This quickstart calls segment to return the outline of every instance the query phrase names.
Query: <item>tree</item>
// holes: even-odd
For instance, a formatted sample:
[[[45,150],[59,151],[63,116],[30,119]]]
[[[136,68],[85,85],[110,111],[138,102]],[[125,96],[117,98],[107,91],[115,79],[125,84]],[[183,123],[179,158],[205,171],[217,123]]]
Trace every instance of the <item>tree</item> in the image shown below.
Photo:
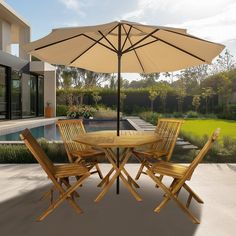
[[[157,83],[158,78],[159,80],[160,74],[158,73],[154,73],[150,74],[140,74],[140,75],[142,79],[138,80],[134,80],[130,82],[129,87],[132,88],[146,88],[155,86]]]
[[[126,79],[121,78],[121,88],[129,88],[129,81]]]
[[[121,111],[125,110],[124,109],[124,100],[126,99],[127,95],[123,92],[120,93],[120,97]]]
[[[176,77],[176,73],[175,75],[174,72],[166,72],[162,73],[163,76],[168,79],[170,83],[173,83],[174,81],[174,77]]]
[[[220,97],[223,109],[223,113],[228,112],[228,108],[229,100],[232,94],[232,82],[229,78],[226,73],[220,73],[219,78],[220,76],[220,84],[218,88],[217,93],[219,96]]]
[[[63,83],[61,76],[61,74],[63,70],[65,67],[66,66],[59,65],[54,66],[56,67],[56,87],[58,88],[62,88],[63,86],[62,82]]]
[[[97,106],[97,104],[102,98],[103,97],[99,96],[99,92],[95,91],[92,93],[92,96],[96,106]]]
[[[96,87],[101,87],[101,84],[106,81],[111,77],[111,75],[107,73],[98,73],[94,72],[79,68],[77,68],[78,77],[79,77],[82,82],[84,88],[90,88],[98,86]]]
[[[204,88],[211,87],[214,93],[214,94],[218,95],[218,101],[223,107],[223,111],[226,112],[227,110],[227,106],[228,104],[234,88],[233,87],[233,82],[235,77],[234,73],[236,72],[235,70],[232,70],[228,72],[223,72],[210,76],[203,81],[201,86]]]
[[[145,79],[148,80],[153,81],[157,81],[159,79],[160,75],[160,73],[140,73],[140,76]]]
[[[115,91],[117,83],[116,82],[116,78],[115,80],[116,76],[113,74],[112,74],[110,79],[110,83],[109,87],[110,89],[114,89]]]
[[[157,98],[158,94],[157,90],[155,88],[151,88],[149,91],[149,98],[151,102],[151,110],[153,113],[153,104],[155,99]]]
[[[71,72],[67,70],[63,70],[61,74],[61,76],[63,80],[63,87],[64,89],[68,89],[71,88],[72,84],[72,77]]]
[[[201,96],[199,95],[194,95],[193,97],[192,104],[194,107],[196,112],[198,112],[199,106],[200,108]]]
[[[157,93],[160,97],[161,100],[163,113],[167,112],[166,111],[166,100],[168,92],[171,90],[170,85],[166,82],[159,82],[157,86],[156,87]]]
[[[209,99],[215,94],[212,88],[213,87],[209,87],[205,88],[202,88],[202,96],[205,100],[205,109],[206,109],[205,111],[207,115],[208,113],[208,111]]]
[[[186,87],[183,79],[182,78],[178,80],[178,82],[176,90],[178,105],[178,111],[182,113],[183,111],[183,105],[184,99],[186,96]]]
[[[215,74],[221,72],[228,71],[234,69],[236,66],[236,64],[233,58],[233,56],[227,48],[223,53],[219,55],[215,62],[213,64],[211,68],[211,74]]]

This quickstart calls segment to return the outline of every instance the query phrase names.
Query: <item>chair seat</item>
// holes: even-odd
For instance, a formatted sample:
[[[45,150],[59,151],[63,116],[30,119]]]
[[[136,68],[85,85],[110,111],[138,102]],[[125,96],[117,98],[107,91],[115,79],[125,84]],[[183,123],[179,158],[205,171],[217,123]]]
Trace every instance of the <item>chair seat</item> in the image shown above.
[[[91,149],[85,149],[82,151],[73,151],[70,153],[74,156],[79,156],[83,158],[88,158],[101,155],[105,155],[103,154],[105,153],[99,150]]]
[[[183,177],[186,172],[188,168],[188,166],[185,166],[168,162],[161,161],[152,165],[151,170],[153,173],[157,173],[158,174],[170,176],[174,178],[178,178],[178,179]],[[189,180],[191,177],[188,178],[188,179]]]
[[[89,173],[87,168],[84,165],[80,164],[69,163],[67,164],[58,165],[54,166],[54,173],[56,178],[60,178],[72,176],[81,176],[87,173]]]
[[[168,153],[163,151],[151,150],[134,150],[133,153],[139,157],[148,158],[150,159],[163,157],[167,156]]]

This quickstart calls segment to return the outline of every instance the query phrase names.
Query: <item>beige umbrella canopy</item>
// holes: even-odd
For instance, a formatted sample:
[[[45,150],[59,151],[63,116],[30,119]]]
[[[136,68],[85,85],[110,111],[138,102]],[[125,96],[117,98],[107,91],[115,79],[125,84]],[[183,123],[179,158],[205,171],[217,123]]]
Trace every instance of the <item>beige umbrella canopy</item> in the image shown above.
[[[206,63],[211,63],[212,59],[218,55],[223,50],[224,46],[195,37],[187,33],[185,29],[181,29],[166,27],[144,25],[126,21],[114,22],[106,24],[94,26],[65,28],[53,29],[51,33],[45,37],[29,44],[25,46],[26,51],[40,59],[53,64],[60,64],[83,68],[97,72],[105,72],[110,73],[118,71],[117,64],[117,55],[119,52],[122,56],[120,72],[152,73],[157,72],[175,71],[181,69]]]
[[[97,72],[118,73],[117,111],[117,134],[119,137],[120,125],[120,73],[125,72],[148,73],[174,71],[189,67],[207,63],[211,63],[212,59],[218,55],[224,48],[223,45],[204,40],[193,36],[187,33],[185,29],[180,29],[167,27],[144,25],[132,22],[124,21],[117,21],[106,24],[94,26],[65,28],[54,29],[49,35],[25,46],[25,50],[35,57],[53,64],[60,64],[70,66],[83,68]],[[119,178],[117,178],[117,193],[119,193]],[[119,167],[119,150],[117,151],[117,163]]]

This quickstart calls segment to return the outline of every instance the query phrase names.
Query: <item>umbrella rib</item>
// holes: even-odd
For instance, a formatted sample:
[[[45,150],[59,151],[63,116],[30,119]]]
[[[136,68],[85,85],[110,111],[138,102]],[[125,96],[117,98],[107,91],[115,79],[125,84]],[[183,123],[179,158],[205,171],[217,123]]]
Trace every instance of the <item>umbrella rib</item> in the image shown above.
[[[130,49],[130,50],[123,52],[126,53],[127,53],[133,50],[135,50],[139,48],[153,43],[159,41],[159,39],[156,39],[150,42],[148,42],[144,44],[138,46]]]
[[[70,62],[69,64],[71,64],[79,58],[89,50],[96,45],[97,41],[96,40],[94,44],[93,44],[82,53]],[[118,27],[118,25],[117,25],[111,29],[108,33],[108,34],[112,32],[112,31]],[[102,40],[104,37],[102,36],[98,41]],[[113,49],[110,50],[115,51]]]
[[[161,30],[169,32],[176,34],[178,34],[182,36],[191,38],[201,41],[213,44],[217,44],[216,43],[203,39],[196,37],[192,35],[182,33],[173,31],[172,30],[162,29]]]
[[[118,52],[116,48],[107,38],[100,30],[98,32],[103,36],[105,40],[109,43],[116,52],[117,53]]]
[[[58,41],[42,46],[35,49],[33,50],[35,51],[51,46],[57,44],[73,39],[77,37],[84,36],[93,40],[94,41],[95,41],[94,39],[83,33],[81,34],[81,33],[74,36],[64,39]],[[117,26],[117,25],[111,29],[108,33],[108,34],[112,32]],[[100,43],[101,45],[106,47],[111,50],[114,51],[114,50],[105,45],[101,43]],[[99,42],[102,38],[97,41],[95,42]]]
[[[132,27],[131,25],[128,32],[126,35],[126,37],[121,49],[122,52],[123,50],[125,45],[131,31]],[[125,29],[124,26],[123,29]],[[122,26],[123,26],[123,25],[122,24]],[[125,30],[125,32],[126,32],[126,31]]]
[[[35,51],[48,47],[53,45],[58,44],[65,41],[78,37],[82,35],[83,34],[79,34],[74,36],[61,40],[60,40],[56,42],[51,43],[37,48],[33,50]]]
[[[133,44],[122,53],[127,53],[125,52],[129,50],[133,48],[135,48],[133,47],[137,45],[146,39],[147,38],[153,35],[155,32],[159,31],[159,29],[155,29],[155,30],[148,34],[137,42]]]
[[[85,34],[83,34],[84,36],[95,42],[96,45],[97,43],[101,45],[102,46],[103,46],[108,49],[116,53],[117,53],[117,51],[104,44],[100,42],[105,36],[104,36],[98,40],[96,40],[89,36]]]
[[[153,35],[151,37],[155,38],[155,39],[159,40],[164,43],[170,46],[175,48],[176,49],[181,51],[199,60],[205,63],[207,62],[207,61],[197,56],[196,55],[189,52],[185,50],[170,43],[164,40],[160,39],[160,38]]]
[[[164,43],[168,44],[168,45],[173,47],[193,57],[198,58],[196,59],[203,61],[201,62],[207,63],[205,62],[210,63],[201,58],[191,53],[186,51],[186,50],[180,48],[170,43],[166,42],[166,41],[159,38],[153,35],[150,35],[150,37],[154,37],[154,38],[163,42]],[[198,40],[202,40],[201,39],[194,37],[194,36],[182,34],[182,36],[184,36],[194,38]],[[144,33],[143,31],[133,26],[135,29],[143,33]],[[176,33],[178,32],[173,32]],[[171,30],[170,32],[172,32]],[[180,34],[179,32],[178,34]],[[202,41],[204,41],[203,39]]]
[[[135,49],[133,50],[141,67],[143,72],[144,74],[145,72],[144,68],[137,53]],[[132,45],[133,45],[130,38],[129,37],[129,36],[126,31],[126,30],[123,25],[122,23],[122,26],[124,30],[128,36],[127,37],[132,47]]]
[[[162,28],[159,28],[159,30],[161,30],[169,32],[176,34],[180,34],[179,35],[195,39],[201,41],[207,42],[212,44],[216,44],[216,43],[203,39],[196,37],[192,35],[182,33],[166,29]],[[145,33],[145,32],[141,30],[134,26],[132,27],[139,31],[143,33]],[[127,25],[131,26],[130,24],[126,23]]]

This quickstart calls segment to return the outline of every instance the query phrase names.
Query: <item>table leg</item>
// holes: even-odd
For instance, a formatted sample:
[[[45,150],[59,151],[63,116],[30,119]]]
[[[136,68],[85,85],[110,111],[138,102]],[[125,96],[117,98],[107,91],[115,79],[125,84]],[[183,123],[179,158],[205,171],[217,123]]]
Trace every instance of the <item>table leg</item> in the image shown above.
[[[113,154],[115,157],[115,155],[112,150],[108,148],[109,149],[105,149],[105,153],[108,159],[111,163],[116,172],[108,183],[97,197],[95,200],[95,202],[99,202],[112,185],[117,177],[120,176],[122,180],[127,188],[135,198],[137,201],[141,201],[142,200],[141,198],[132,187],[121,172],[123,170],[124,166],[125,165],[132,154],[131,150],[129,149],[125,150],[124,155],[123,161],[120,164],[119,169],[113,159]]]
[[[109,178],[114,171],[115,169],[112,167],[110,171],[108,173],[97,186],[98,187],[102,187],[107,181],[108,179],[109,181]]]
[[[122,170],[127,177],[128,181],[132,184],[133,184],[134,187],[139,188],[141,187],[136,183],[136,182],[129,174],[123,166]],[[113,152],[111,151],[109,152],[111,156],[112,156],[114,161],[115,161],[115,156]],[[122,155],[124,158],[125,153],[123,153]],[[121,158],[121,163],[123,160],[123,158]]]
[[[110,171],[108,173],[97,186],[97,187],[101,187],[108,182],[109,182],[109,178],[114,171],[115,169],[112,167]],[[134,184],[132,185],[136,188],[140,188],[140,187],[137,183],[129,174],[124,167],[123,169],[122,167],[122,170],[127,177],[129,183]],[[116,161],[116,157],[113,152],[110,152],[110,153],[113,158],[114,162]],[[121,161],[120,159],[121,163],[123,160],[122,156],[124,156],[125,152],[124,154],[124,151],[121,157]]]

